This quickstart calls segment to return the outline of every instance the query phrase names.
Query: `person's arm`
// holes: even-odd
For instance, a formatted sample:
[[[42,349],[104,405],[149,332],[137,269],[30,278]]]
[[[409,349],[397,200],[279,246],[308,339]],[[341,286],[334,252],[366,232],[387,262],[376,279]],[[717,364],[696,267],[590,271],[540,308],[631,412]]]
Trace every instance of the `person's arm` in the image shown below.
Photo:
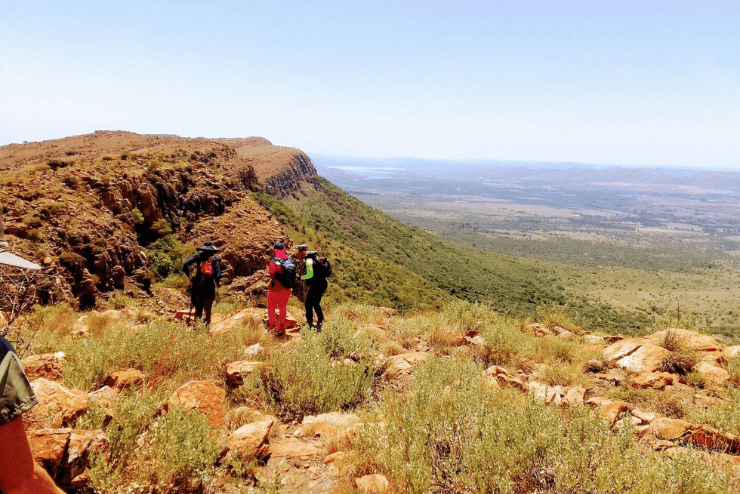
[[[183,267],[183,272],[185,273],[188,278],[190,278],[190,270],[189,266],[200,259],[200,257],[198,253],[196,253],[185,261],[184,260]]]
[[[301,275],[301,280],[307,280],[312,278],[314,274],[313,267],[313,259],[311,258],[306,258],[305,262],[306,270],[306,275],[305,273],[302,277]]]
[[[220,278],[222,273],[221,268],[221,261],[219,257],[215,256],[214,255],[213,262],[213,267],[214,279],[216,286],[220,286]]]
[[[24,424],[20,416],[0,427],[0,491],[5,494],[65,494],[62,490],[58,488],[47,472],[34,461],[25,431]]]

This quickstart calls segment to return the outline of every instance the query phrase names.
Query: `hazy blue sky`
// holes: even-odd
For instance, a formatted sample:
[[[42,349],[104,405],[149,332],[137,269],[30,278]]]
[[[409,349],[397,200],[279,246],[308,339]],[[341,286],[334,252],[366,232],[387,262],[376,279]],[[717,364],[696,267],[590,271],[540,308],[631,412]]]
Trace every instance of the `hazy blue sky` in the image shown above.
[[[335,1],[137,1],[1,0],[0,5],[0,144],[58,138],[102,129],[212,137],[262,136],[277,144],[297,147],[309,153],[378,157],[539,160],[621,164],[740,168],[740,1],[617,0],[565,1]]]

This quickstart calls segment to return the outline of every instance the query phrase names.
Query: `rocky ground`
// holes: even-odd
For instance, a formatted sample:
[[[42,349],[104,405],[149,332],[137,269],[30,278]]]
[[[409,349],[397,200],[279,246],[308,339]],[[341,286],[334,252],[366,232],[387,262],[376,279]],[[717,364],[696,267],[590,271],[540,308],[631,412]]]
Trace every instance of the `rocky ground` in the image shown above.
[[[663,451],[669,456],[686,450],[709,461],[725,464],[740,476],[740,438],[707,425],[671,417],[671,410],[659,411],[655,406],[607,397],[617,386],[654,390],[685,404],[705,409],[726,402],[721,391],[732,377],[720,365],[740,354],[740,346],[722,347],[714,337],[687,330],[671,329],[638,339],[583,334],[578,337],[592,357],[583,368],[584,384],[576,386],[550,386],[538,380],[545,369],[534,367],[527,371],[492,366],[484,371],[488,384],[495,389],[512,388],[554,407],[587,407],[615,431],[630,423],[646,450]],[[380,474],[353,476],[347,462],[356,433],[364,427],[358,415],[337,411],[290,421],[281,420],[270,411],[241,407],[228,413],[229,417],[240,416],[239,426],[227,419],[226,392],[237,388],[265,363],[256,357],[264,350],[259,342],[243,349],[244,359],[227,364],[222,383],[208,380],[188,382],[175,391],[162,411],[179,404],[184,410],[205,415],[220,440],[222,460],[234,456],[258,461],[252,475],[244,485],[278,484],[283,494],[347,492],[355,487],[362,492],[387,492],[388,480]],[[144,388],[152,378],[135,369],[120,369],[109,376],[104,387],[89,393],[65,387],[63,380],[64,355],[59,353],[30,356],[22,360],[40,402],[26,417],[32,448],[38,461],[67,489],[83,488],[89,481],[87,470],[91,453],[105,451],[108,441],[104,430],[88,431],[74,429],[75,421],[93,405],[105,409],[128,387]],[[420,339],[409,352],[384,357],[382,387],[402,392],[412,386],[415,367],[436,355],[431,342]],[[209,330],[212,335],[224,334],[243,324],[262,325],[266,318],[265,309],[251,308],[216,315]],[[571,331],[559,326],[530,323],[525,330],[547,341],[577,338]],[[276,343],[288,352],[302,339],[298,328],[303,321],[289,316],[289,334]],[[701,382],[688,382],[678,354],[665,347],[672,346],[694,355],[693,376],[701,376]],[[109,321],[130,321],[132,331],[136,331],[137,314],[132,310],[106,312]],[[71,332],[78,338],[89,337],[89,314],[80,317]],[[486,344],[473,330],[453,344],[472,347]],[[168,311],[167,319],[187,319],[187,311]],[[397,317],[391,309],[377,309],[385,312],[389,325]],[[667,362],[676,364],[672,372],[666,372]],[[169,302],[182,303],[173,292]],[[382,332],[382,327],[357,329]]]

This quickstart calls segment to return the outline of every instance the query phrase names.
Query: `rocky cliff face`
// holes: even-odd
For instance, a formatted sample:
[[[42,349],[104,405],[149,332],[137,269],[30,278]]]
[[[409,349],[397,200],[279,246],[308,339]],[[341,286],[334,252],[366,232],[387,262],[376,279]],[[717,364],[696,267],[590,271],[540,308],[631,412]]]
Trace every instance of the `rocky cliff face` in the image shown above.
[[[316,173],[306,154],[299,151],[273,146],[263,138],[213,141],[113,132],[0,148],[0,169],[11,171],[0,185],[6,209],[6,220],[10,243],[26,255],[42,263],[51,281],[44,297],[50,300],[73,300],[82,308],[94,305],[97,295],[119,289],[148,291],[152,279],[144,247],[170,232],[182,241],[199,245],[205,240],[215,240],[223,249],[222,255],[234,276],[249,276],[266,266],[272,243],[277,240],[290,241],[273,217],[249,196],[251,191],[260,190],[281,196],[295,189],[298,181]],[[259,174],[252,164],[258,164]]]
[[[263,190],[268,193],[277,197],[283,197],[298,189],[300,181],[308,177],[316,175],[316,171],[308,156],[301,152],[297,152],[291,159],[288,167],[283,169],[280,173],[267,180],[264,185]]]

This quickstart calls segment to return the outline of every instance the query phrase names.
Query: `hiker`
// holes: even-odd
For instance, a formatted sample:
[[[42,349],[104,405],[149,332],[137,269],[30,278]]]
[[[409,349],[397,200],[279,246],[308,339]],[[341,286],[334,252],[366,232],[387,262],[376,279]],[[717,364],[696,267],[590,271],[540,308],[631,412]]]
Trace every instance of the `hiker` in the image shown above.
[[[183,263],[183,270],[192,283],[191,296],[191,310],[195,306],[195,320],[198,320],[204,313],[204,321],[206,326],[210,325],[211,319],[211,313],[216,294],[216,287],[220,286],[221,266],[220,257],[213,255],[220,250],[215,247],[211,241],[206,241],[203,246],[197,248],[197,252]],[[196,262],[196,267],[195,274],[191,277],[189,266]],[[190,321],[190,313],[188,317]]]
[[[276,336],[281,336],[285,335],[285,324],[287,312],[287,304],[291,294],[295,278],[295,267],[287,256],[283,243],[278,242],[273,245],[274,255],[269,264],[269,274],[271,279],[268,288],[267,304],[268,306],[268,332]],[[279,322],[275,313],[275,309],[279,309]]]
[[[305,266],[305,272],[300,279],[308,284],[308,291],[305,301],[305,306],[306,320],[310,329],[314,329],[320,332],[324,320],[324,316],[320,303],[328,285],[327,278],[331,273],[331,266],[326,258],[318,258],[316,251],[309,251],[307,245],[303,244],[298,246],[298,251],[296,256],[298,260],[304,260]],[[317,320],[315,326],[313,323],[313,313],[315,309]]]
[[[46,471],[34,461],[21,415],[38,403],[37,399],[24,372],[20,361],[9,342],[0,336],[0,492],[7,494],[63,494]]]

